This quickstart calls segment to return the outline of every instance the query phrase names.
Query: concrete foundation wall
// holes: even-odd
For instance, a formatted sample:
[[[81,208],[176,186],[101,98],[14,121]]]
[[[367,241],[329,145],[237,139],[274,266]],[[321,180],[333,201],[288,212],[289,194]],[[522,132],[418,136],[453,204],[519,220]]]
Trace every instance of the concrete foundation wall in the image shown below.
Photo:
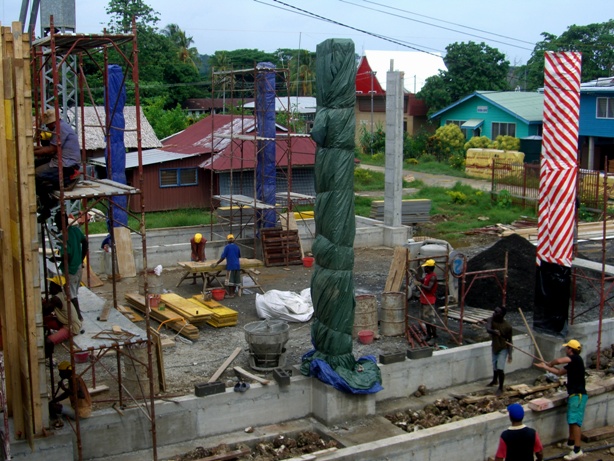
[[[202,233],[204,237],[208,239],[211,233],[209,227],[199,226],[147,230],[147,258],[150,269],[160,264],[164,267],[171,267],[176,266],[178,262],[190,260],[190,239],[196,233]],[[389,228],[379,221],[367,218],[356,217],[356,234],[354,248],[403,245],[411,235],[412,228],[405,226],[397,228]],[[89,259],[92,269],[96,272],[102,272],[104,252],[100,248],[106,234],[94,234],[89,236],[89,242],[90,254]],[[315,236],[315,220],[310,219],[296,221],[304,252],[310,252]],[[221,256],[225,243],[222,236],[216,240],[209,240],[206,245],[206,258],[216,260]],[[238,239],[236,243],[240,245],[243,257],[254,258],[253,248],[254,244],[250,228],[244,228],[247,235]],[[133,251],[137,270],[142,270],[142,245],[140,236],[132,234]],[[213,234],[223,236],[224,232],[218,228]]]
[[[240,431],[249,426],[263,426],[312,416],[329,426],[337,423],[371,416],[377,414],[377,403],[410,395],[422,384],[431,390],[447,388],[490,378],[492,374],[490,343],[486,342],[436,352],[430,357],[380,366],[384,391],[366,396],[352,396],[339,392],[317,380],[294,373],[289,386],[280,387],[274,382],[265,387],[254,383],[247,393],[236,393],[229,389],[224,393],[199,398],[192,395],[155,403],[157,446],[168,445]],[[483,459],[493,454],[500,432],[508,426],[507,416],[496,413],[341,450],[320,459],[443,459],[450,460]],[[138,408],[129,408],[121,415],[111,409],[95,412],[92,418],[80,421],[84,459],[94,459],[149,449],[152,445],[150,422]],[[24,441],[12,445],[14,459],[27,459],[35,461],[70,459],[76,451],[71,443],[70,429],[66,427],[60,435],[37,441],[34,453]],[[527,423],[537,428],[545,444],[564,439],[566,435],[565,407],[559,407],[540,413],[527,412]],[[593,388],[586,413],[585,428],[614,424],[614,393],[597,394]],[[512,363],[506,366],[506,372],[529,368],[534,361],[531,357],[516,350]],[[514,335],[515,346],[535,356],[533,344],[528,334]],[[604,321],[602,337],[606,342],[614,337],[614,321]],[[584,324],[581,329],[589,338],[596,335]],[[553,356],[560,356],[559,348]],[[591,352],[590,346],[584,351]]]

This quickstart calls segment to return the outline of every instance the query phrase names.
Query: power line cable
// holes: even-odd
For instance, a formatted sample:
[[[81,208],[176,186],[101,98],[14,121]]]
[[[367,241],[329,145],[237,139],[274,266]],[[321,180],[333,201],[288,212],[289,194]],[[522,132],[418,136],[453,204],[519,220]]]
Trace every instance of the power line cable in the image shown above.
[[[452,22],[429,16],[398,8],[386,5],[376,2],[368,0],[362,0],[363,2],[372,4],[398,11],[411,14],[417,16],[435,20],[441,22],[453,25],[480,32],[512,40],[531,45],[535,43],[527,41],[508,36],[495,33],[457,23]],[[440,27],[438,26],[434,25],[434,27]]]
[[[272,0],[273,2],[281,4],[293,10],[299,11],[303,15],[308,15],[314,18],[327,22],[365,34],[408,48],[440,58],[440,54],[430,52],[420,48],[417,45],[409,44],[400,40],[395,39],[371,32],[348,25],[331,19],[288,4],[278,0]],[[259,3],[270,6],[274,6],[258,0],[253,0]]]
[[[490,39],[482,36],[461,31],[443,26],[438,25],[396,14],[365,6],[362,6],[352,2],[345,0],[339,0],[340,2],[348,4],[369,10],[374,11],[391,16],[403,19],[450,31],[459,33],[489,41],[494,42],[513,47],[525,50],[532,51],[533,49],[525,47],[518,45],[508,43],[494,39]]]

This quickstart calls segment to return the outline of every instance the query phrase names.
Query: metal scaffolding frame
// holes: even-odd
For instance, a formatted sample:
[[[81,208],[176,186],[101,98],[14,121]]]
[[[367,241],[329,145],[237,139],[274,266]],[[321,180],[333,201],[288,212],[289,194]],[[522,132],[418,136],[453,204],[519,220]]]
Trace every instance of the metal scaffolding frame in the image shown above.
[[[83,122],[81,136],[82,168],[83,179],[97,189],[87,187],[70,191],[65,189],[63,174],[61,145],[58,146],[59,180],[60,187],[56,194],[63,220],[67,215],[66,202],[74,200],[81,204],[81,212],[85,213],[97,205],[106,207],[112,228],[117,222],[113,215],[113,209],[117,207],[137,219],[138,229],[130,229],[141,236],[142,255],[142,268],[147,269],[147,262],[143,181],[142,150],[141,142],[139,80],[136,26],[133,20],[132,34],[111,35],[71,34],[55,33],[52,17],[49,35],[32,42],[32,56],[36,121],[38,127],[41,115],[49,105],[55,109],[56,119],[60,119],[60,107],[56,104],[59,99],[66,105],[65,98],[58,98],[66,73],[74,73],[78,82],[79,104],[74,103],[73,110],[80,106],[82,121],[85,103],[97,106],[84,69],[85,62],[91,63],[102,74],[105,99],[105,114],[96,114],[109,146],[112,116],[117,103],[108,99],[108,68],[111,51],[124,69],[124,87],[130,75],[135,94],[139,184],[137,188],[107,180],[98,180],[87,175],[86,163],[85,128]],[[153,342],[150,324],[148,286],[147,278],[144,274],[143,286],[146,306],[145,324],[146,333],[144,338],[106,337],[107,342],[86,348],[91,364],[83,373],[90,371],[95,384],[97,363],[118,383],[119,406],[124,407],[124,392],[134,401],[151,424],[152,459],[157,460],[157,441],[155,415],[153,369]],[[133,366],[144,367],[149,384],[148,390],[139,382],[140,395],[129,391],[122,382],[120,357],[128,356]],[[117,203],[114,198],[122,196],[129,198],[134,195],[140,196],[140,213],[134,214]],[[83,460],[81,433],[78,411],[73,428],[76,434],[77,458]],[[116,351],[117,363],[116,373],[103,365],[101,359],[112,350]],[[75,371],[75,355],[79,350],[71,333],[68,343],[72,368]],[[116,284],[116,264],[112,263],[113,309],[118,307]],[[133,347],[147,347],[147,360],[135,358],[130,352]],[[67,242],[67,230],[65,224],[59,231],[65,249]],[[66,301],[70,302],[70,288],[66,287]],[[113,240],[112,257],[116,261],[116,248]],[[53,366],[51,366],[50,383],[53,389]],[[59,136],[60,124],[56,124],[56,136]],[[85,234],[88,235],[88,224],[85,220]],[[63,264],[68,268],[67,253]],[[108,172],[110,177],[112,167],[109,163]],[[46,83],[54,83],[50,89]],[[49,89],[53,95],[47,94]],[[68,316],[71,323],[69,308]],[[101,55],[102,59],[96,60]]]
[[[230,101],[240,101],[239,114],[235,107],[230,110],[231,123],[229,132],[222,135],[215,135],[215,110],[211,115],[211,179],[210,183],[211,211],[210,238],[225,238],[227,233],[232,233],[238,238],[253,238],[253,252],[258,257],[262,251],[261,231],[264,227],[262,212],[266,210],[275,210],[276,225],[289,229],[294,221],[293,209],[299,204],[314,204],[315,197],[293,192],[293,180],[292,139],[302,137],[311,137],[307,134],[293,133],[290,122],[292,117],[289,75],[289,69],[263,69],[255,66],[250,69],[213,71],[211,98],[215,97],[217,90],[216,85],[222,84],[224,99],[227,93]],[[253,115],[244,107],[246,100],[250,98],[257,99],[258,87],[255,83],[259,75],[265,72],[275,72],[275,93],[280,92],[287,96],[275,96],[275,100],[282,100],[285,108],[285,118],[288,122],[285,134],[278,133],[272,138],[258,136],[256,124],[259,115],[270,110],[275,111],[275,107],[263,107],[256,104]],[[276,158],[275,176],[282,174],[287,187],[285,192],[280,192],[275,195],[279,203],[272,205],[258,200],[256,177],[257,170],[264,167],[257,159],[267,143],[275,143],[275,149],[282,148],[281,158]],[[214,162],[221,158],[216,152],[217,138],[228,139],[230,154],[225,157],[230,163],[228,194],[215,193],[221,186],[220,181],[214,182],[215,174]],[[250,167],[245,165],[245,152],[248,148],[254,150],[253,177],[252,189],[248,191],[244,189],[250,178],[246,170]],[[214,227],[213,212],[220,206],[230,207],[229,219],[222,219],[218,213],[218,225]],[[285,160],[287,166],[283,169],[279,164]],[[239,167],[235,169],[234,164],[238,161]]]

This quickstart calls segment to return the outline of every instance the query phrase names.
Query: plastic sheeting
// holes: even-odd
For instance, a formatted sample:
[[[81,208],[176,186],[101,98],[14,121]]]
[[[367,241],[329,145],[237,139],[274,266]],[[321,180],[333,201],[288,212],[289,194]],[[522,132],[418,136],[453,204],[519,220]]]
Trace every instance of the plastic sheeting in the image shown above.
[[[306,322],[310,320],[314,312],[310,288],[306,288],[298,294],[294,292],[275,290],[270,290],[263,294],[257,293],[255,303],[258,317],[264,319],[278,319],[285,320],[289,322]]]
[[[107,121],[107,125],[110,125],[110,140],[105,150],[105,155],[107,167],[107,175],[108,179],[122,184],[126,184],[125,164],[126,162],[126,151],[124,141],[124,131],[125,127],[124,110],[126,99],[126,93],[122,69],[117,65],[108,65],[108,96],[104,99],[109,101],[109,106],[106,110]],[[110,198],[113,209],[114,227],[126,227],[128,222],[127,210],[128,196],[119,196]]]
[[[317,46],[316,68],[318,108],[311,136],[317,144],[315,172],[316,201],[315,205],[316,227],[316,238],[312,247],[316,262],[311,283],[311,291],[314,308],[314,317],[311,332],[314,350],[304,355],[301,371],[304,375],[314,376],[342,391],[353,393],[373,393],[382,389],[380,372],[374,360],[355,359],[352,353],[352,334],[355,307],[353,278],[355,223],[353,182],[354,166],[354,138],[355,130],[354,113],[356,68],[354,46],[352,40],[330,39]]]
[[[268,138],[257,141],[258,147],[256,169],[256,188],[257,200],[270,205],[275,205],[276,197],[276,143],[274,139],[276,134],[275,105],[275,82],[276,74],[274,64],[267,62],[257,63],[256,86],[256,98],[255,105],[258,137]],[[262,229],[276,227],[276,210],[264,210],[259,212]]]

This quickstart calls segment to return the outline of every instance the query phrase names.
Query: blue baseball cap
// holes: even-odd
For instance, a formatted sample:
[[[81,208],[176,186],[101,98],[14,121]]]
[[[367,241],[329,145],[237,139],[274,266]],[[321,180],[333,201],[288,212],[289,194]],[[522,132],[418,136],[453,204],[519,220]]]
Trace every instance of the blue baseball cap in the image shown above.
[[[510,420],[516,422],[522,421],[524,417],[524,410],[522,406],[518,403],[514,403],[510,405],[507,408],[509,415]]]

